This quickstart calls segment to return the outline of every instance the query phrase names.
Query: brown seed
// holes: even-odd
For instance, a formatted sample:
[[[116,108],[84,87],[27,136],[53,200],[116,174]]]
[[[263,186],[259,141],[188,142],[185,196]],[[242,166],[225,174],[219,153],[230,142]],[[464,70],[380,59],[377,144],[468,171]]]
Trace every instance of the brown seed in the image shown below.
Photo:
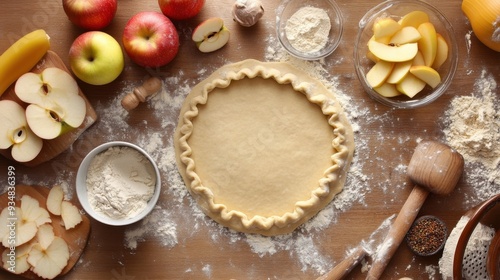
[[[432,216],[423,216],[416,220],[408,232],[406,236],[406,240],[408,245],[413,252],[418,255],[423,256],[429,256],[434,254],[441,250],[446,240],[447,234],[447,230],[445,224],[440,220],[436,217]]]

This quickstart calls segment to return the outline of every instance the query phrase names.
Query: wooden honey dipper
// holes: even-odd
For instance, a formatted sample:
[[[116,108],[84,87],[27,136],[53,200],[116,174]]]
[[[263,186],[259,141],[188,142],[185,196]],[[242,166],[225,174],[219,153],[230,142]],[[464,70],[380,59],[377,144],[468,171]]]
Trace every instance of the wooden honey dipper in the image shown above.
[[[430,191],[436,194],[446,195],[452,192],[458,182],[463,171],[464,163],[464,159],[460,154],[444,144],[432,141],[423,141],[417,146],[408,166],[407,172],[411,180],[416,184],[392,225],[381,247],[374,259],[370,270],[366,279],[372,280],[379,279],[387,265],[402,241],[411,226]]]
[[[158,92],[161,88],[162,82],[159,78],[155,77],[151,77],[145,81],[142,85],[135,88],[132,92],[128,94],[122,99],[121,103],[122,107],[128,111],[132,110],[138,106],[140,102],[145,102],[148,97]]]

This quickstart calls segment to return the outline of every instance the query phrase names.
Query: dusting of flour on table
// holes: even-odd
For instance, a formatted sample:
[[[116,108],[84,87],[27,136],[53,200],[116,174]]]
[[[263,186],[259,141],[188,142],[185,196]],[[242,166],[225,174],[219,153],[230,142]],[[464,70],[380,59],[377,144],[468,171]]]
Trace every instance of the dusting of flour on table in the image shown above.
[[[497,84],[492,75],[483,70],[481,73],[474,86],[474,90],[471,95],[461,96],[455,97],[451,102],[449,109],[445,113],[447,121],[446,126],[443,130],[448,144],[464,156],[467,176],[463,176],[468,183],[474,186],[475,197],[466,202],[472,205],[484,200],[495,194],[500,192],[500,109],[496,91],[497,89]]]
[[[285,34],[292,47],[299,51],[306,53],[311,53],[319,51],[326,45],[331,27],[330,19],[325,10],[313,7],[303,7],[293,14],[287,21],[285,27]]]
[[[135,216],[146,208],[148,202],[153,195],[156,182],[156,177],[153,166],[144,155],[132,148],[124,146],[122,147],[112,147],[96,155],[94,159],[90,163],[86,181],[89,203],[96,212],[114,219],[127,219]]]

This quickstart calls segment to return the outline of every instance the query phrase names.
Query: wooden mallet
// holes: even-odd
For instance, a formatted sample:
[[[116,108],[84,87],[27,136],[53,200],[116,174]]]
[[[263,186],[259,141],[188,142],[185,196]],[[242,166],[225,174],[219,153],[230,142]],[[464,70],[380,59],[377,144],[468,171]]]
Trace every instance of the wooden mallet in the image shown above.
[[[446,195],[451,193],[454,189],[460,178],[463,171],[464,163],[463,156],[448,146],[444,144],[432,141],[422,141],[416,148],[408,166],[407,172],[411,180],[416,184],[391,227],[385,239],[374,258],[373,262],[366,279],[372,280],[380,278],[385,268],[390,261],[415,219],[427,197],[430,192],[441,195]]]

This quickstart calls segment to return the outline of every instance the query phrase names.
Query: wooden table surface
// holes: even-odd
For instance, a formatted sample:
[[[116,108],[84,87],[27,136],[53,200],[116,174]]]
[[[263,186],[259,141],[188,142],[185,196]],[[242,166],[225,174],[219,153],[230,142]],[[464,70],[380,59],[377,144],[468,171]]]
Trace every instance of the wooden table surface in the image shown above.
[[[455,30],[460,54],[458,68],[453,83],[444,96],[428,106],[413,110],[393,110],[371,100],[363,90],[355,74],[352,58],[353,46],[359,20],[365,12],[380,1],[358,0],[337,0],[345,21],[344,36],[338,49],[324,61],[323,67],[335,78],[339,89],[351,99],[348,108],[355,108],[349,114],[357,129],[356,137],[357,153],[355,166],[360,169],[350,173],[347,188],[359,188],[359,199],[347,199],[350,203],[333,214],[332,221],[322,228],[309,230],[303,227],[290,236],[263,240],[276,247],[276,253],[259,254],[245,235],[225,230],[199,213],[190,197],[180,189],[175,164],[162,165],[162,192],[155,212],[160,221],[121,227],[111,227],[92,221],[91,235],[86,249],[80,261],[64,279],[314,279],[345,257],[347,251],[369,236],[386,218],[398,212],[413,187],[405,174],[405,168],[419,140],[428,139],[443,141],[444,113],[453,97],[459,95],[471,95],[476,80],[484,69],[500,82],[500,54],[485,47],[470,33],[470,24],[463,14],[458,0],[432,1],[434,5],[448,17]],[[180,50],[175,60],[166,66],[156,69],[147,69],[137,66],[126,57],[125,70],[116,81],[104,86],[93,86],[78,82],[101,118],[75,142],[72,147],[54,159],[36,167],[28,167],[0,158],[0,170],[6,174],[8,165],[16,168],[16,184],[32,184],[50,187],[56,184],[67,184],[71,197],[76,202],[75,181],[77,169],[84,156],[97,145],[112,140],[122,140],[140,144],[161,164],[170,163],[173,156],[171,139],[177,118],[178,106],[189,89],[222,65],[248,58],[267,60],[271,51],[279,51],[275,33],[275,11],[279,1],[264,1],[265,15],[255,27],[242,28],[230,19],[233,0],[207,1],[202,11],[196,18],[176,23],[181,40]],[[51,37],[51,49],[57,53],[69,67],[68,51],[73,40],[84,31],[71,24],[64,13],[60,0],[18,0],[2,2],[0,22],[0,51],[5,49],[16,39],[35,28],[44,28]],[[462,179],[454,193],[446,197],[430,195],[419,214],[434,214],[443,219],[451,230],[465,211],[477,203],[466,180]],[[437,267],[439,257],[415,257],[403,243],[384,273],[384,279],[398,279],[405,276],[421,279],[440,279]],[[223,17],[231,33],[230,43],[216,53],[201,54],[190,39],[193,28],[202,20],[214,16]],[[134,86],[138,85],[149,75],[162,76],[167,93],[163,101],[141,105],[129,114],[119,110],[121,97]],[[156,0],[120,0],[116,16],[111,25],[103,30],[120,41],[124,26],[130,17],[141,11],[160,11]],[[136,249],[127,248],[126,233],[131,234],[141,229],[147,231],[138,242]],[[173,244],[164,244],[169,240],[160,226],[166,221],[171,225],[176,237]],[[349,279],[363,279],[366,275],[359,266],[349,275]],[[0,175],[0,191],[7,185],[6,176]],[[0,279],[15,279],[6,272],[0,272]],[[311,246],[297,249],[305,239]]]

